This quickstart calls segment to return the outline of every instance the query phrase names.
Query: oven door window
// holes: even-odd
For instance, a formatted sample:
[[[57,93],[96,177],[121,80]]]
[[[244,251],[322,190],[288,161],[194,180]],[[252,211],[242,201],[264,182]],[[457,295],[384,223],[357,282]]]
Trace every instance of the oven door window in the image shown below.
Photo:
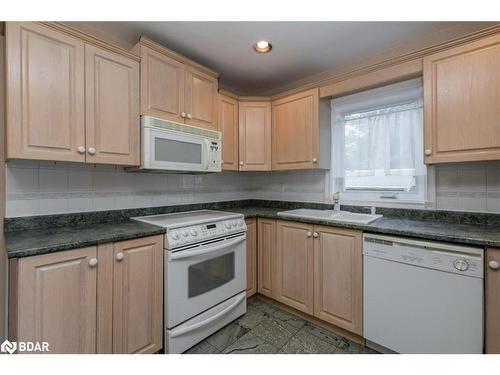
[[[202,163],[202,145],[199,143],[188,142],[176,140],[155,137],[154,140],[155,144],[154,151],[154,157],[156,161],[192,164],[196,164],[198,165]]]
[[[234,279],[235,275],[235,254],[232,252],[192,265],[188,267],[188,297],[191,298],[208,292],[221,286]]]

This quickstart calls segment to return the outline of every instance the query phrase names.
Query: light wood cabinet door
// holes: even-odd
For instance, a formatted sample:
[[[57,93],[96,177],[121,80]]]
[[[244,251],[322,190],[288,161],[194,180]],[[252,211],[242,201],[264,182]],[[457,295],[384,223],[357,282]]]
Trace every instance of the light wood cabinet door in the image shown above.
[[[130,59],[90,45],[85,45],[86,101],[86,145],[87,149],[86,162],[128,165],[140,165],[140,147],[139,143],[140,135],[139,104],[139,63]]]
[[[424,58],[424,87],[425,163],[440,163],[500,159],[500,34],[474,42],[446,50]]]
[[[486,338],[486,353],[493,354],[500,354],[500,269],[497,268],[500,263],[500,249],[487,248],[486,281],[486,330],[485,334]]]
[[[358,231],[322,226],[314,226],[314,316],[320,319],[362,336],[362,232]]]
[[[272,104],[272,169],[277,170],[318,168],[318,161],[319,121],[319,93],[317,88],[276,100]]]
[[[18,341],[48,342],[50,353],[96,353],[96,313],[97,265],[91,263],[97,261],[97,247],[92,247],[11,260],[10,335],[12,339]]]
[[[258,292],[270,298],[275,298],[276,290],[276,220],[270,219],[263,219],[259,218],[257,222],[258,225],[257,244],[258,278]]]
[[[222,134],[222,157],[223,161],[222,168],[224,170],[238,170],[238,110],[238,101],[235,99],[225,95],[219,94],[218,123],[218,129]]]
[[[205,128],[211,130],[217,130],[218,85],[217,78],[204,73],[192,67],[187,67],[186,73],[185,96],[185,111],[186,113],[185,124]]]
[[[247,298],[253,295],[257,292],[257,223],[256,219],[246,219],[247,230],[246,249],[246,258],[247,288]]]
[[[7,71],[7,158],[81,162],[85,161],[84,64],[84,43],[80,40],[35,23],[27,22],[7,22],[6,29]]]
[[[141,45],[141,62],[140,67],[141,73],[141,114],[183,123],[185,118],[180,115],[184,112],[185,84],[185,65],[177,61],[147,47]]]
[[[271,170],[271,102],[245,102],[239,101],[239,170],[247,171]]]
[[[276,294],[279,301],[296,309],[309,314],[313,315],[313,278],[314,264],[313,239],[312,235],[313,229],[313,225],[287,221],[277,221],[277,254],[276,258],[277,270]]]
[[[163,249],[161,236],[156,236],[114,243],[114,256],[115,260],[113,278],[113,353],[153,353],[159,351],[162,347],[163,325],[162,321],[163,281]]]

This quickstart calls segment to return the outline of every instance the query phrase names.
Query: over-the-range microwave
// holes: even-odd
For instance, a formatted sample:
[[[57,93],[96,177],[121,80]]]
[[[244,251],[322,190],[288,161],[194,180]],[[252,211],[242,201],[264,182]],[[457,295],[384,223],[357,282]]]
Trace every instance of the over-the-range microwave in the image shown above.
[[[141,163],[140,168],[128,168],[128,170],[139,170],[151,172],[203,173],[212,172],[221,172],[221,151],[222,146],[221,133],[217,131],[213,131],[146,116],[141,116]]]

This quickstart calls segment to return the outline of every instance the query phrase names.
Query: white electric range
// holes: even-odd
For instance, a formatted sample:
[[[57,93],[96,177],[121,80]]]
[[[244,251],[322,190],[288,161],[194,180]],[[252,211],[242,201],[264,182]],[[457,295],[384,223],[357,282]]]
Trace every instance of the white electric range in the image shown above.
[[[133,219],[166,228],[164,262],[164,295],[165,353],[181,353],[232,321],[246,312],[246,225],[242,214],[209,210],[194,211],[139,217]]]

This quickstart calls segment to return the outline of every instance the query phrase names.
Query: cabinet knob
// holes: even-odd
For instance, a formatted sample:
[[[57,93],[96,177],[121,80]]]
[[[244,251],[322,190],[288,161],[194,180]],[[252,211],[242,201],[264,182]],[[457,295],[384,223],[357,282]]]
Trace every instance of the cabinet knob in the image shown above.
[[[425,149],[424,153],[425,153],[426,156],[430,156],[432,154],[432,150],[430,149]]]
[[[314,238],[318,238],[319,236],[320,235],[316,232],[314,232],[313,235]]]
[[[117,261],[122,261],[124,258],[124,253],[122,252],[118,252],[120,253],[117,253],[115,257]]]
[[[94,155],[96,153],[96,149],[93,147],[89,147],[87,150],[87,151],[90,155]]]
[[[185,118],[186,117],[186,113],[185,112],[181,112],[181,114],[180,114],[182,118]]]
[[[306,234],[308,238],[312,237],[312,232],[308,231]]]
[[[241,160],[239,163],[240,166],[243,166],[244,164],[243,160],[242,162]]]
[[[90,258],[88,263],[91,268],[92,268],[96,267],[98,262],[97,258]]]
[[[83,154],[84,154],[86,150],[84,146],[79,146],[77,149],[78,153]]]
[[[187,113],[187,117],[188,119],[192,119],[192,115],[189,113]]]
[[[498,261],[492,260],[488,262],[488,265],[490,269],[494,270],[498,270],[500,267],[500,263]]]
[[[317,158],[313,158],[312,161],[312,163],[316,164],[318,161],[318,159]]]

